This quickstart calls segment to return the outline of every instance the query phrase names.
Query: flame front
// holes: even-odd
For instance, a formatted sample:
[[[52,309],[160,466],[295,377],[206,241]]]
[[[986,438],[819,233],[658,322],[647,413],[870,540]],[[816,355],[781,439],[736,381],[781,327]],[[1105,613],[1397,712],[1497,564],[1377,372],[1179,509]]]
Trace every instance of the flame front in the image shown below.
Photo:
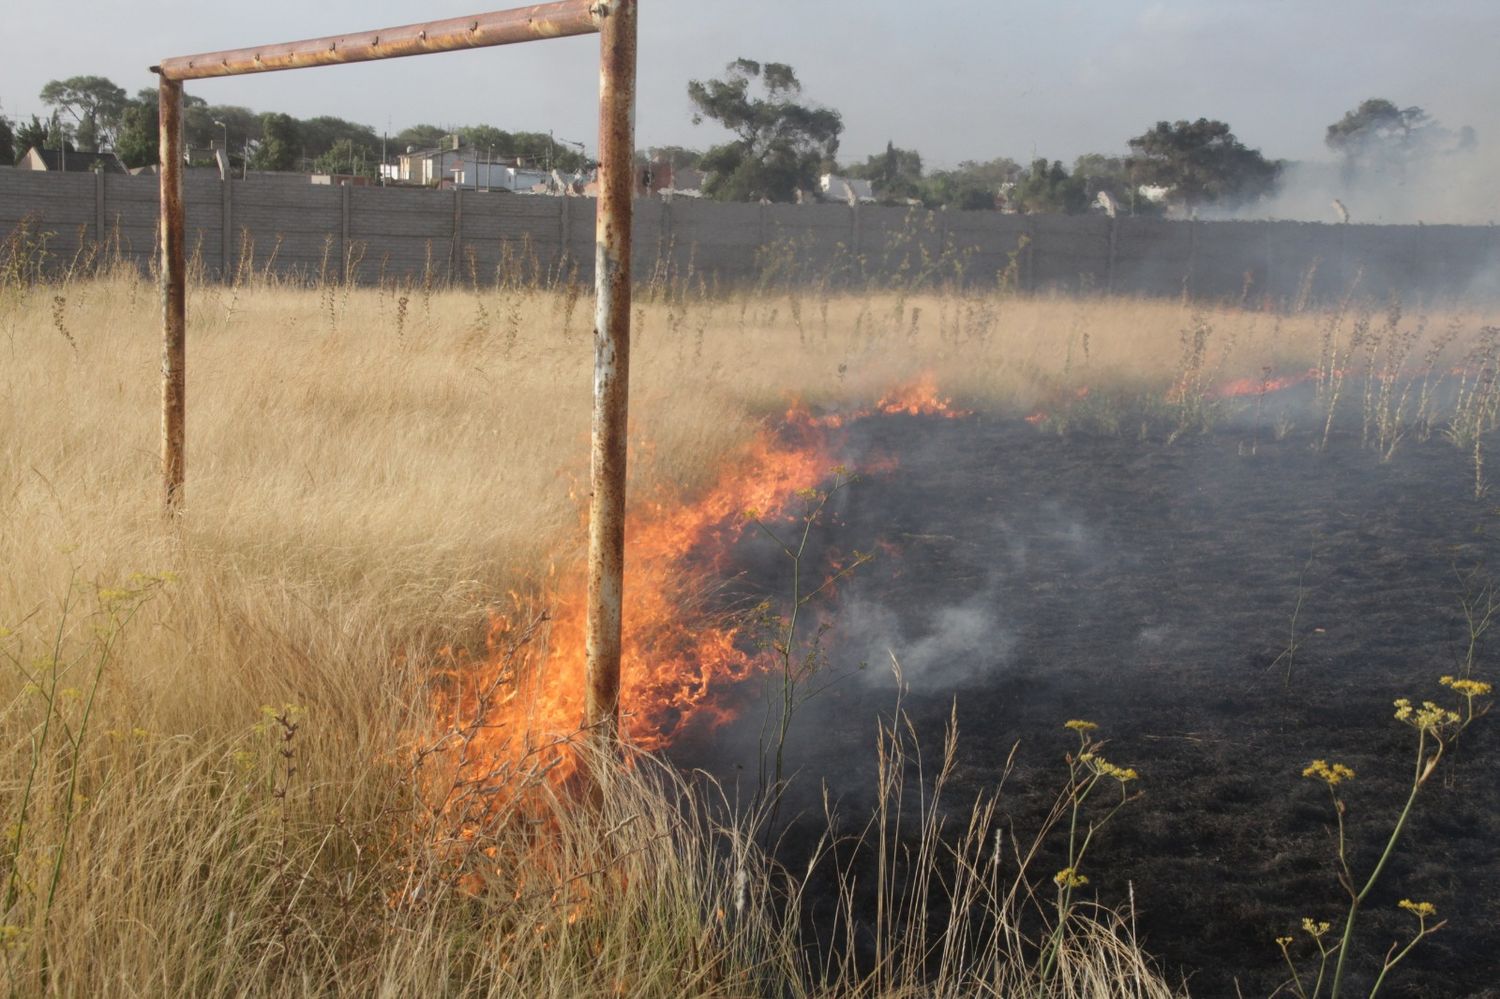
[[[634,505],[627,517],[627,552],[623,606],[621,716],[629,741],[642,748],[659,750],[690,725],[717,725],[733,717],[733,710],[717,700],[723,688],[763,670],[767,661],[744,647],[740,619],[711,607],[709,598],[724,577],[728,552],[757,519],[769,523],[797,515],[799,498],[828,479],[836,463],[836,429],[873,412],[955,417],[963,414],[938,393],[935,379],[927,375],[887,393],[874,407],[851,414],[814,415],[794,405],[780,426],[763,428],[747,446],[724,456],[713,485],[693,501],[657,501]],[[435,706],[449,733],[464,733],[463,768],[488,772],[542,750],[555,773],[565,777],[575,766],[563,746],[580,729],[585,701],[586,568],[578,564],[558,575],[545,598],[551,623],[544,647],[527,656],[506,651],[513,631],[509,618],[494,618],[484,662],[456,664]]]

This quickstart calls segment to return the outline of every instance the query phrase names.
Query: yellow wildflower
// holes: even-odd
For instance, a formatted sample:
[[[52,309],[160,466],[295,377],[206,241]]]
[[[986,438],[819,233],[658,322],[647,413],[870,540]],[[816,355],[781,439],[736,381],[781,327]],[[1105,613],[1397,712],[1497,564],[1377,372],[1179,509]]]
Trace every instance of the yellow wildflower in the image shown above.
[[[1080,887],[1087,884],[1089,880],[1086,876],[1077,873],[1075,868],[1069,867],[1061,870],[1054,876],[1054,882],[1061,887],[1073,888]]]
[[[1074,719],[1066,722],[1064,727],[1081,733],[1094,730],[1098,728],[1097,723],[1084,720]]]
[[[1349,766],[1339,763],[1330,764],[1326,761],[1321,759],[1315,759],[1304,770],[1302,774],[1305,778],[1312,778],[1321,780],[1326,783],[1329,787],[1333,787],[1344,781],[1353,779],[1356,775],[1355,771]]]
[[[1490,694],[1493,689],[1491,683],[1469,679],[1458,679],[1451,676],[1444,676],[1439,679],[1441,684],[1450,688],[1466,697],[1484,696]]]
[[[1405,698],[1394,701],[1396,707],[1395,718],[1419,730],[1436,734],[1444,726],[1456,724],[1460,721],[1460,716],[1456,712],[1443,708],[1431,701],[1423,701],[1421,708],[1414,708],[1411,702]]]
[[[1139,775],[1134,769],[1120,767],[1112,763],[1101,756],[1090,752],[1079,753],[1079,760],[1091,769],[1097,776],[1112,777],[1124,783],[1133,780],[1138,779]]]
[[[1302,921],[1302,926],[1303,930],[1316,939],[1320,938],[1328,932],[1331,927],[1327,921],[1317,922],[1308,917],[1304,917]]]
[[[1294,938],[1291,936],[1278,936],[1275,941],[1278,946],[1284,950],[1289,945],[1293,942]]]
[[[1399,907],[1412,913],[1421,919],[1434,915],[1436,911],[1435,906],[1431,903],[1426,901],[1416,902],[1409,899],[1402,899],[1398,904]]]

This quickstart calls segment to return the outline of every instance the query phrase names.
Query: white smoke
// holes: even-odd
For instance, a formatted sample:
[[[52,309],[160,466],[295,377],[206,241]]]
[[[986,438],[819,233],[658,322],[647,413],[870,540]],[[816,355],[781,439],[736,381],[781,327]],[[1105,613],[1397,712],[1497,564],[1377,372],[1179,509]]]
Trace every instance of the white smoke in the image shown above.
[[[1475,150],[1438,153],[1411,161],[1402,171],[1346,170],[1341,162],[1308,162],[1288,164],[1282,174],[1276,195],[1240,209],[1230,217],[1246,219],[1278,219],[1335,223],[1342,221],[1332,203],[1336,201],[1346,208],[1351,222],[1357,224],[1433,224],[1488,225],[1500,223],[1500,158]]]

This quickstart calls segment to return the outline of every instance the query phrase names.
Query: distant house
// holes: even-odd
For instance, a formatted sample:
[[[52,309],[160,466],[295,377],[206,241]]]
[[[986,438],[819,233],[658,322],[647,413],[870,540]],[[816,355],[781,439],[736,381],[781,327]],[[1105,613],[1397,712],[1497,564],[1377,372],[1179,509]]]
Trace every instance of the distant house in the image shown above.
[[[457,136],[450,136],[442,146],[424,149],[410,149],[398,156],[396,166],[385,171],[386,180],[391,183],[491,191],[531,192],[538,184],[544,184],[551,178],[546,171],[525,167],[517,159],[491,156],[489,151],[462,146]]]
[[[463,172],[464,152],[460,150],[457,138],[453,138],[442,146],[424,149],[409,148],[398,156],[395,180],[400,183],[429,186],[439,185],[445,180],[451,183]]]
[[[834,174],[824,174],[819,179],[820,194],[826,200],[851,204],[862,203],[876,202],[871,181],[847,178]]]
[[[352,186],[359,187],[374,186],[377,182],[369,176],[348,174],[314,174],[309,175],[310,184],[317,186]]]
[[[37,171],[76,172],[99,172],[125,175],[129,172],[116,154],[58,150],[33,147],[16,164],[17,169]]]
[[[666,184],[661,190],[665,197],[679,197],[699,198],[703,197],[703,187],[707,176],[703,171],[693,168],[683,167],[671,169]]]

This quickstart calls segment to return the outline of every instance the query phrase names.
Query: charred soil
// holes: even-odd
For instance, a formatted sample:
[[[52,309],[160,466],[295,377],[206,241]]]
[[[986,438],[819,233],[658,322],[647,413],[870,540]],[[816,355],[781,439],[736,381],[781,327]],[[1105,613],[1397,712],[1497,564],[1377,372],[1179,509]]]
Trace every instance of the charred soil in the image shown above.
[[[878,415],[849,425],[838,450],[851,467],[879,468],[843,494],[818,531],[819,557],[873,547],[880,552],[827,606],[829,668],[848,673],[806,704],[793,726],[790,749],[804,816],[825,784],[846,815],[858,815],[874,783],[874,723],[895,705],[892,654],[905,672],[904,708],[934,751],[955,703],[960,734],[958,788],[971,796],[993,785],[1016,742],[1018,766],[1005,785],[1004,805],[1019,837],[1035,826],[1062,781],[1070,717],[1098,721],[1113,760],[1140,770],[1142,797],[1118,816],[1090,852],[1090,888],[1104,904],[1122,905],[1132,890],[1144,945],[1197,996],[1266,995],[1287,978],[1274,938],[1296,933],[1306,916],[1339,923],[1348,901],[1335,876],[1332,810],[1325,787],[1300,775],[1312,758],[1340,759],[1359,773],[1346,792],[1353,870],[1370,871],[1410,784],[1413,734],[1391,718],[1395,697],[1437,698],[1437,677],[1461,670],[1472,636],[1463,603],[1483,609],[1490,572],[1500,574],[1500,509],[1494,496],[1475,498],[1472,459],[1439,436],[1404,443],[1389,463],[1336,431],[1323,451],[1321,429],[1281,434],[1232,426],[1181,438],[1045,433],[1021,420]],[[1500,740],[1490,718],[1468,731],[1423,793],[1395,860],[1363,911],[1351,972],[1361,995],[1391,942],[1410,938],[1412,918],[1395,905],[1403,897],[1431,900],[1450,925],[1419,947],[1382,994],[1450,998],[1500,995],[1493,934],[1500,923]],[[756,713],[730,727],[679,740],[673,756],[729,775],[753,773]],[[785,587],[783,559],[761,539],[748,538],[736,548],[740,593],[773,595]],[[1495,643],[1479,637],[1475,676],[1493,680]],[[761,689],[750,683],[738,695],[752,705]]]

